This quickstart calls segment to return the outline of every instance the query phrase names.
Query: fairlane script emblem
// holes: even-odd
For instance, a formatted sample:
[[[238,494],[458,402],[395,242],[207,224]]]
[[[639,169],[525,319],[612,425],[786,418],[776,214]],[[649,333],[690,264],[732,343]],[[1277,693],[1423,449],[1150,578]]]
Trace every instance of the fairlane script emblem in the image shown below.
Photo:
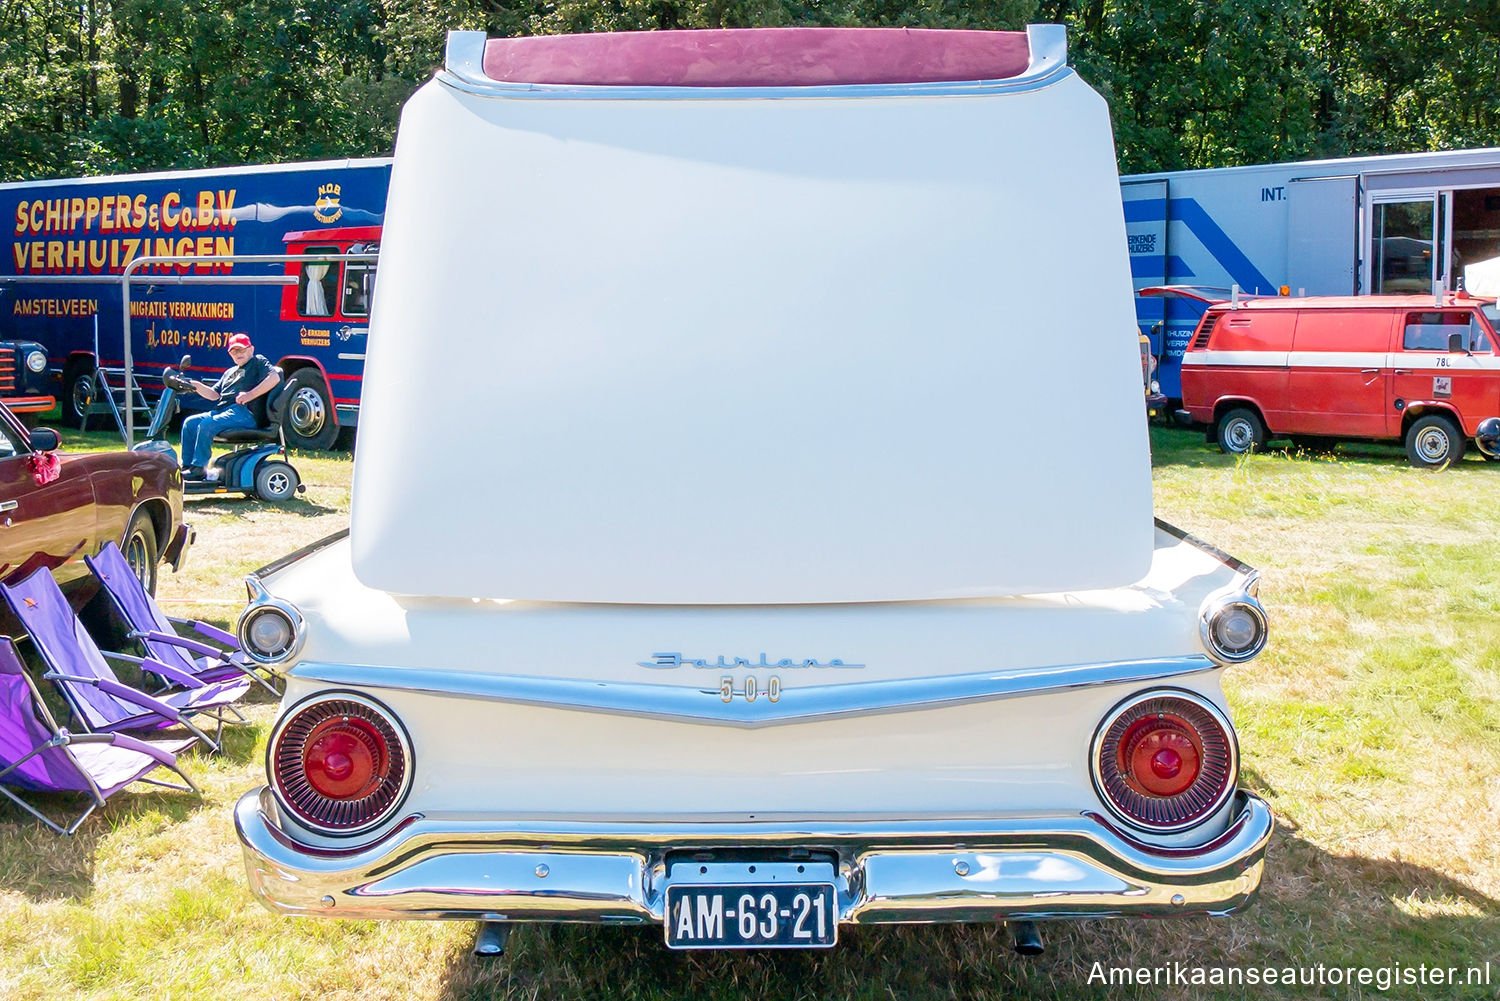
[[[639,666],[657,669],[670,669],[686,666],[703,669],[772,668],[787,669],[810,668],[864,668],[863,663],[847,663],[836,657],[825,662],[814,659],[795,660],[788,658],[772,661],[762,652],[757,661],[741,657],[727,658],[722,655],[713,660],[684,657],[680,652],[658,652],[652,654],[653,660],[637,662]]]

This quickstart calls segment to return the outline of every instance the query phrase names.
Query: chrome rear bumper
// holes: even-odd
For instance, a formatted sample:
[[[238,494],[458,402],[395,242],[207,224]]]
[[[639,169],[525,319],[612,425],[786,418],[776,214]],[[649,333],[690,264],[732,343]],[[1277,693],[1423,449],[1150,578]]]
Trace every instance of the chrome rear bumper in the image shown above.
[[[412,816],[376,843],[348,851],[310,848],[295,842],[275,824],[275,802],[263,788],[243,795],[234,813],[253,894],[271,909],[290,914],[353,918],[425,918],[630,923],[662,921],[669,853],[727,849],[776,853],[807,849],[837,853],[836,885],[841,923],[960,922],[1129,915],[1226,914],[1248,903],[1258,887],[1274,820],[1263,800],[1239,792],[1225,833],[1203,848],[1161,850],[1139,844],[1092,816],[989,817],[943,821],[786,819],[598,823],[576,819],[514,818],[500,824],[463,818]]]

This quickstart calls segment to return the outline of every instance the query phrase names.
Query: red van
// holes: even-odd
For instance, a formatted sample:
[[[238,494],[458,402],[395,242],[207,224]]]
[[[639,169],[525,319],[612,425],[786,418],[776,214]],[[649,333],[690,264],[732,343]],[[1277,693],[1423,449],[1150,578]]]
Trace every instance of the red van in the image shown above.
[[[1344,297],[1256,298],[1232,302],[1196,297],[1210,304],[1182,357],[1183,409],[1193,420],[1204,423],[1225,453],[1237,454],[1264,447],[1269,438],[1403,440],[1409,460],[1419,467],[1440,468],[1460,459],[1482,420],[1500,415],[1500,340],[1495,333],[1500,316],[1494,301],[1460,294]]]

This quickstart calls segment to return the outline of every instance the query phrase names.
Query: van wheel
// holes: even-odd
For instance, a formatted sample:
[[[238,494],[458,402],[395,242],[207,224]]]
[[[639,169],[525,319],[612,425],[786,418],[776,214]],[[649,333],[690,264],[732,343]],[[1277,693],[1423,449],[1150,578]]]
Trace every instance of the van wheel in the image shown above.
[[[340,431],[334,413],[334,406],[328,387],[316,369],[303,368],[290,377],[283,392],[282,411],[282,424],[288,446],[302,449],[323,450],[329,448]]]
[[[1465,450],[1465,439],[1457,426],[1446,416],[1430,415],[1419,418],[1411,424],[1406,433],[1405,446],[1407,456],[1411,464],[1420,468],[1439,469],[1461,460]]]
[[[1267,442],[1267,429],[1258,414],[1248,408],[1236,408],[1226,413],[1219,421],[1217,435],[1220,448],[1225,454],[1238,455],[1254,451],[1263,451]]]
[[[60,407],[62,424],[70,428],[81,429],[85,427],[88,416],[88,406],[95,392],[95,385],[92,369],[83,363],[75,363],[66,370]]]

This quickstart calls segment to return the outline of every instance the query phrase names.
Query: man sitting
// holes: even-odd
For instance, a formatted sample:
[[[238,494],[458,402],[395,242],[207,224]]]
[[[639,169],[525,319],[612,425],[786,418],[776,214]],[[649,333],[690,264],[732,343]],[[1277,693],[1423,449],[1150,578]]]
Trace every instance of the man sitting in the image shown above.
[[[183,479],[203,479],[211,451],[213,438],[220,432],[234,429],[259,427],[266,419],[266,396],[279,382],[278,374],[266,358],[255,353],[250,338],[243,333],[229,336],[227,347],[233,364],[212,387],[198,380],[190,380],[196,394],[214,402],[212,410],[187,417],[183,423],[181,440],[183,460]]]

